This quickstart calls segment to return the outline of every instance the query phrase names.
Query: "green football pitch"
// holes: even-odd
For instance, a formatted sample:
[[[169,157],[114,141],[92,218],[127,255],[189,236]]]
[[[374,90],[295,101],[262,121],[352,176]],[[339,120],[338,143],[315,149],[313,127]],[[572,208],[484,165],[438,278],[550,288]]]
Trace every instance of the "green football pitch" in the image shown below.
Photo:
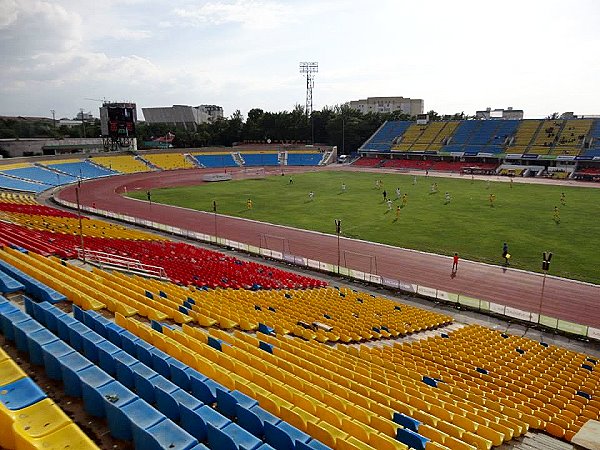
[[[600,283],[600,189],[531,184],[473,180],[469,177],[445,178],[380,173],[323,171],[298,174],[289,175],[204,184],[196,186],[152,190],[152,201],[211,212],[214,200],[218,203],[218,213],[335,234],[334,219],[340,219],[342,236],[446,255],[458,252],[462,258],[500,265],[503,242],[507,242],[512,256],[511,267],[541,272],[542,251],[554,252],[549,274],[596,283]],[[408,196],[405,206],[396,195],[396,188]],[[146,192],[136,192],[129,195],[146,200]],[[383,190],[392,201],[391,210],[383,199]],[[437,183],[437,192],[432,193],[432,183]],[[252,209],[247,208],[247,199],[252,200]],[[561,193],[565,193],[565,204],[561,204]],[[376,180],[381,180],[382,187],[376,188]],[[450,201],[446,203],[445,192],[450,194]],[[492,205],[489,198],[492,194],[496,197]],[[313,199],[308,198],[311,191],[315,193]],[[559,214],[555,217],[555,205]]]

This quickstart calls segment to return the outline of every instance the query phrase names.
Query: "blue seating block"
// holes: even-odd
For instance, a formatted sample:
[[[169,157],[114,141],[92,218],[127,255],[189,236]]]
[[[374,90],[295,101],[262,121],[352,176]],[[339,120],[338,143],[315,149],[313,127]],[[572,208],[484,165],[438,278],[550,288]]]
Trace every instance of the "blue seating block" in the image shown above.
[[[122,411],[127,420],[132,432],[135,449],[141,449],[145,435],[145,431],[160,422],[166,420],[165,416],[158,411],[143,400],[138,398],[122,407]]]
[[[13,305],[9,303],[8,306],[4,306],[4,311],[0,310],[0,320],[2,331],[2,333],[7,340],[11,341],[15,341],[15,326],[22,322],[26,322],[31,321],[31,318]]]
[[[156,372],[145,365],[141,363],[139,364],[135,364],[132,368],[134,380],[135,390],[139,396],[150,404],[155,404],[155,394],[154,379],[160,376]]]
[[[106,341],[104,337],[101,336],[97,333],[88,328],[89,332],[82,335],[83,349],[83,354],[91,361],[96,364],[99,362],[98,345],[103,342]]]

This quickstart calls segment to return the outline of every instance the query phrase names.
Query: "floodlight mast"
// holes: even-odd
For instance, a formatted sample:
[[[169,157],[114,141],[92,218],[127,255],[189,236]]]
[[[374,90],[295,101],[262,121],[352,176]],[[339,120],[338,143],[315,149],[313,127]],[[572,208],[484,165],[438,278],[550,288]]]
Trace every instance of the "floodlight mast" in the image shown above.
[[[300,73],[305,74],[307,83],[306,84],[306,103],[305,112],[307,116],[311,116],[313,107],[312,94],[312,90],[314,86],[314,74],[318,72],[318,62],[301,62],[299,65],[300,69]]]
[[[311,118],[311,143],[314,144],[314,121],[312,117],[313,107],[312,95],[312,91],[314,86],[314,74],[318,72],[318,62],[300,62],[299,66],[300,70],[300,73],[305,74],[306,78],[306,101],[305,112],[306,116]]]

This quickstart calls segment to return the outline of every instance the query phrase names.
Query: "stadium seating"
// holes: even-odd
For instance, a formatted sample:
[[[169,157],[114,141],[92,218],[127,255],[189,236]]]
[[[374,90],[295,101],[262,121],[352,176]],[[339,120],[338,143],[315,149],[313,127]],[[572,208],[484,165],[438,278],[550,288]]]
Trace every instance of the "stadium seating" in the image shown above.
[[[289,151],[291,152],[287,152],[287,165],[292,166],[314,166],[318,165],[323,157],[323,153],[319,152],[293,152]]]
[[[238,165],[233,158],[231,153],[206,153],[202,154],[192,154],[193,158],[195,158],[199,165],[203,167],[210,168],[233,167],[238,167]]]
[[[589,135],[591,142],[588,148],[584,149],[581,153],[581,157],[582,156],[587,158],[600,157],[600,120],[596,120],[591,128]]]
[[[94,156],[91,160],[93,163],[98,164],[113,171],[124,173],[128,173],[147,172],[152,170],[148,165],[131,155],[115,155],[111,156]]]
[[[409,126],[411,126],[412,122],[404,121],[386,121],[359,149],[359,151],[389,152],[395,139],[403,135]]]
[[[515,135],[512,143],[506,150],[506,154],[524,154],[527,150],[538,130],[542,127],[543,121],[539,120],[533,120],[530,119],[521,121]]]
[[[12,190],[13,191],[30,192],[39,193],[45,190],[50,188],[51,186],[45,184],[28,182],[24,180],[12,177],[7,176],[0,173],[0,189]]]
[[[39,387],[4,351],[0,349],[0,447],[8,449],[51,448],[60,448],[97,449],[97,447],[73,422]],[[34,323],[28,316],[0,295],[0,315],[3,325],[3,333],[6,338],[25,328],[25,324]],[[34,339],[41,334],[32,332],[27,337]],[[28,351],[27,341],[25,339],[23,350]],[[4,319],[11,316],[11,323]],[[4,331],[11,328],[8,334]],[[35,331],[43,329],[40,327]]]
[[[448,137],[450,137],[460,122],[454,121],[436,121],[431,122],[426,125],[422,125],[414,124],[409,127],[399,140],[399,143],[392,146],[392,151],[404,151],[417,152],[436,151],[440,150]]]
[[[551,149],[550,154],[560,156],[577,156],[581,152],[584,140],[590,131],[593,121],[590,119],[575,119],[571,120],[566,120],[558,136],[557,137],[555,146]]]
[[[367,167],[376,167],[380,165],[383,161],[386,161],[380,158],[368,157],[361,157],[352,163],[352,165],[356,166]]]
[[[56,162],[52,161],[52,163],[48,162],[42,163],[47,167],[67,174],[73,177],[85,179],[97,178],[100,177],[113,175],[117,173],[116,171],[110,170],[93,163],[89,160],[81,161],[67,160],[63,162]]]
[[[143,159],[160,168],[164,170],[168,170],[187,169],[196,167],[192,162],[188,160],[184,154],[180,153],[159,153],[155,154],[144,154]]]
[[[57,172],[38,166],[28,166],[30,167],[25,167],[7,170],[3,169],[0,173],[25,180],[29,182],[36,182],[48,185],[49,186],[56,186],[77,181],[75,177]]]
[[[279,153],[277,152],[244,153],[241,153],[242,158],[244,161],[244,166],[279,166]]]

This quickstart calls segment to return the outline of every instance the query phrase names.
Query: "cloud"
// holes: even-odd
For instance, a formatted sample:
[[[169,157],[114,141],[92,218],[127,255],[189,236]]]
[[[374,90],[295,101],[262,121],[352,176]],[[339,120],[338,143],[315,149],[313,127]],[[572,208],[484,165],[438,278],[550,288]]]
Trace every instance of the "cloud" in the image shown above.
[[[185,20],[192,25],[201,25],[205,24],[214,25],[222,25],[230,23],[239,24],[247,28],[254,29],[263,29],[274,28],[293,19],[293,9],[284,7],[282,4],[267,0],[238,0],[231,2],[208,2],[197,7],[189,8],[176,8],[174,11],[175,15]]]
[[[14,22],[17,18],[18,13],[17,2],[14,0],[0,0],[0,29],[4,28],[8,26]]]

